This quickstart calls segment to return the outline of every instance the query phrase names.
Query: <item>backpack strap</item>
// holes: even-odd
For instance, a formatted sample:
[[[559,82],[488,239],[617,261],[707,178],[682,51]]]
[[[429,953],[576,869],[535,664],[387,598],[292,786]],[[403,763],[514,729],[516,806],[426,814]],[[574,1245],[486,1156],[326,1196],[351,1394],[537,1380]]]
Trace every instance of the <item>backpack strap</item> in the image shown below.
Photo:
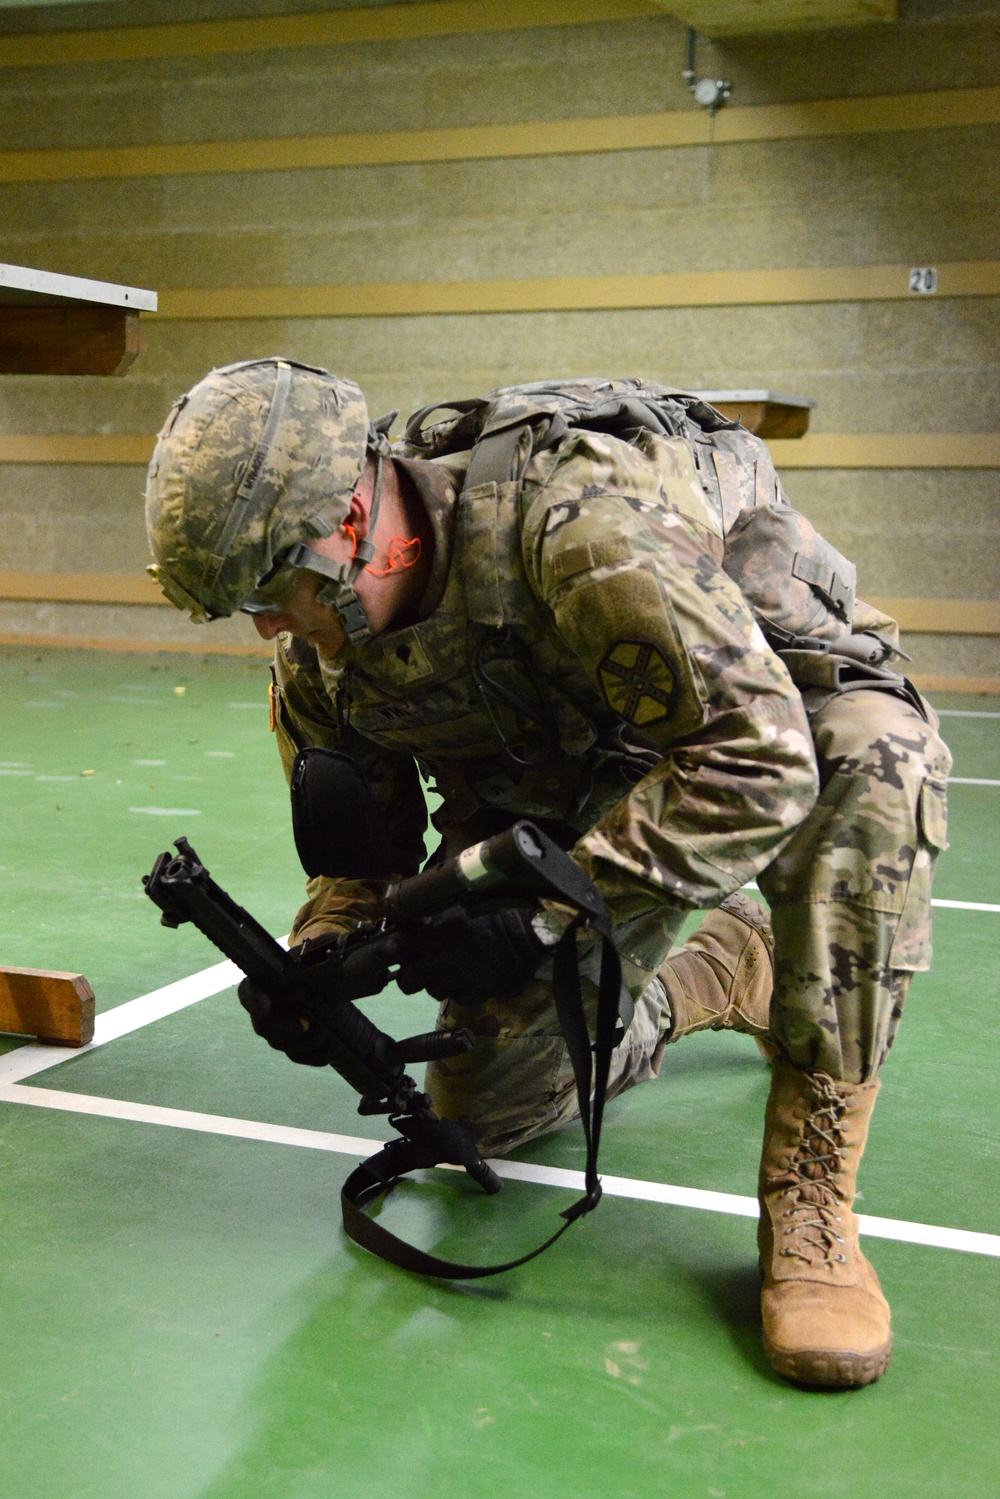
[[[501,485],[517,476],[517,460],[525,433],[530,433],[530,424],[519,422],[480,437],[475,444],[466,477],[464,488],[468,490],[489,482]]]

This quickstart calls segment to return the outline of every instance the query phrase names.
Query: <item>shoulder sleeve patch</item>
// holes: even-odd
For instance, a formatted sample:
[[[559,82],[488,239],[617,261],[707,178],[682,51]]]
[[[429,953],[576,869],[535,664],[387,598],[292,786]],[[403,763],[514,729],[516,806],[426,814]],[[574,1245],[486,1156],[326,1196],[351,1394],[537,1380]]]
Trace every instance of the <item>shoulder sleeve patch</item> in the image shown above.
[[[616,643],[604,656],[597,670],[602,689],[611,709],[623,719],[637,726],[647,725],[670,716],[677,685],[677,673],[661,649],[648,641],[623,640]]]

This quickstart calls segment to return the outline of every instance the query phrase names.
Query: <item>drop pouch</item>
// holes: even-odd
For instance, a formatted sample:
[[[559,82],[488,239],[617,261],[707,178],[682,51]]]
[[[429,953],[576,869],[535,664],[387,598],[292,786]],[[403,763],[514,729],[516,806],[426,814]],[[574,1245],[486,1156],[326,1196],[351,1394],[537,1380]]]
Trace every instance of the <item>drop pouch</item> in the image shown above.
[[[385,879],[393,872],[391,843],[385,819],[363,770],[353,759],[342,753],[312,745],[300,751],[294,760],[291,779],[291,803],[293,832],[298,855],[306,875],[359,879]]]
[[[807,519],[788,505],[771,504],[747,509],[738,516],[726,538],[722,567],[739,587],[771,644],[775,647],[801,637],[830,641],[852,633],[857,568],[818,533]]]

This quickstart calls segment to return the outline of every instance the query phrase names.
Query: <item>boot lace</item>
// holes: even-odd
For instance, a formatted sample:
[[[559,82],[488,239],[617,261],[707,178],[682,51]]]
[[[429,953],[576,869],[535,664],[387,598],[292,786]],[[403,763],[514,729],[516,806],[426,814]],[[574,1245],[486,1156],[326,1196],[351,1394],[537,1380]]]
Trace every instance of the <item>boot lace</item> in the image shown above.
[[[846,1148],[843,1125],[846,1104],[836,1091],[831,1079],[814,1076],[815,1105],[805,1119],[801,1142],[789,1165],[782,1188],[782,1217],[785,1222],[783,1234],[787,1241],[779,1251],[781,1255],[800,1259],[812,1265],[823,1260],[833,1264],[846,1263],[841,1232],[843,1200],[838,1182]]]

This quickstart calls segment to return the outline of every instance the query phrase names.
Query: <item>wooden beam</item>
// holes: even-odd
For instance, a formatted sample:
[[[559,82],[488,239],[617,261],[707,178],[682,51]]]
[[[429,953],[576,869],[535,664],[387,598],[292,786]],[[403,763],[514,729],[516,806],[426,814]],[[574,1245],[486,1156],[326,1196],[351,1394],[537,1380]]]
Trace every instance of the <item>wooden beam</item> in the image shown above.
[[[124,376],[139,352],[139,312],[115,307],[82,304],[72,307],[0,306],[0,374]]]
[[[941,691],[950,691],[986,695],[1000,695],[1000,677],[984,677],[937,674],[914,673],[909,675],[915,686],[922,692]]]
[[[66,464],[147,466],[150,460],[155,442],[154,435],[106,434],[56,434],[22,435],[0,435],[0,464]]]
[[[84,603],[111,605],[142,605],[171,607],[152,579],[142,574],[112,575],[81,573],[37,573],[2,571],[0,575],[0,599],[43,602]]]
[[[24,601],[156,607],[171,607],[152,581],[141,575],[111,575],[58,573],[38,574],[0,571],[0,601]],[[947,633],[981,635],[1000,635],[1000,601],[893,597],[869,600],[873,604],[893,616],[903,629],[925,633]],[[144,643],[142,649],[211,650],[211,630],[202,633],[206,644],[176,646],[155,641]],[[0,635],[0,642],[9,643],[21,636]],[[256,644],[247,646],[251,654],[257,651]]]
[[[0,646],[22,646],[33,649],[74,649],[95,650],[116,653],[157,653],[268,659],[273,656],[273,648],[261,643],[243,645],[231,644],[211,645],[209,635],[202,633],[201,639],[190,642],[159,641],[135,638],[107,638],[37,633],[0,632]],[[915,674],[912,678],[920,690],[942,690],[1000,694],[1000,678]]]
[[[812,403],[793,403],[772,399],[709,399],[711,404],[731,420],[740,420],[750,432],[765,439],[797,440],[806,433],[809,423]]]
[[[274,647],[260,640],[237,643],[225,642],[213,643],[211,632],[199,631],[194,639],[187,641],[159,640],[134,636],[123,638],[95,637],[72,634],[6,631],[0,633],[0,645],[9,646],[43,647],[53,649],[77,649],[146,654],[151,653],[272,659]]]
[[[328,285],[174,289],[161,292],[159,317],[176,320],[225,320],[298,319],[320,317],[371,317],[550,311],[600,311],[652,308],[798,304],[917,299],[910,289],[911,265],[894,265],[803,268],[484,280],[332,284]],[[1000,261],[944,263],[937,266],[937,292],[921,297],[1000,296]]]
[[[778,469],[988,469],[1000,466],[1000,435],[996,434],[810,434],[792,442],[777,440],[769,444],[773,459]]]
[[[897,0],[670,0],[670,12],[708,37],[721,38],[806,30],[893,21],[897,20]]]
[[[63,307],[81,304],[95,304],[135,310],[156,311],[157,293],[147,289],[0,262],[0,304],[7,306]]]
[[[147,26],[111,27],[0,38],[0,66],[69,64],[308,47],[323,47],[456,34],[607,22],[661,14],[654,0],[502,0],[436,0],[432,3],[397,4],[318,13]]]
[[[1000,636],[1000,601],[951,599],[929,599],[902,597],[884,597],[870,600],[873,606],[895,618],[903,631],[912,633],[976,635],[981,636]]]
[[[76,1047],[88,1044],[93,1039],[95,998],[92,988],[84,975],[19,967],[0,967],[0,1032],[17,1035],[29,1035],[47,1043]]]
[[[125,146],[0,152],[0,181],[52,181],[300,170],[585,154],[987,125],[1000,122],[1000,87],[979,87],[729,108],[713,119],[697,107],[631,116],[605,116],[524,123],[381,132],[363,132],[226,141],[158,143]]]
[[[0,374],[124,376],[139,351],[139,316],[141,310],[156,310],[156,294],[148,290],[0,262]]]

